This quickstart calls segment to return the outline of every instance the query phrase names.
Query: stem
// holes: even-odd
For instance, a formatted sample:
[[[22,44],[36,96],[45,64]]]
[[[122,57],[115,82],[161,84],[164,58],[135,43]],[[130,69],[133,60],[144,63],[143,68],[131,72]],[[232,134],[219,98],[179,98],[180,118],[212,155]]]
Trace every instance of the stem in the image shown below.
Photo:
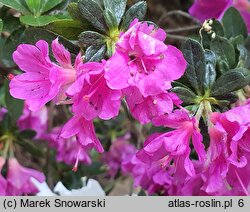
[[[210,116],[212,112],[212,110],[211,105],[209,101],[204,101],[204,106],[205,108],[204,109],[207,121],[207,125],[209,129],[211,126],[212,128],[213,124],[210,120]]]
[[[197,19],[193,17],[189,14],[183,11],[179,10],[174,10],[172,11],[171,11],[167,13],[163,14],[159,20],[158,25],[166,18],[169,16],[174,15],[179,15],[189,19],[196,23],[200,24],[200,21]]]
[[[204,108],[204,105],[203,100],[200,104],[195,116],[196,119],[199,123],[199,121],[203,114],[205,106]]]
[[[9,144],[8,139],[6,143],[5,141],[5,144],[3,152],[3,157],[6,158],[7,158],[8,152],[10,146],[10,142]]]
[[[167,35],[168,37],[169,38],[177,40],[181,40],[184,41],[188,39],[187,37],[178,35],[169,34]]]
[[[193,26],[181,27],[178,28],[165,30],[165,32],[170,33],[183,32],[184,31],[195,30],[201,27],[201,25],[191,25]]]

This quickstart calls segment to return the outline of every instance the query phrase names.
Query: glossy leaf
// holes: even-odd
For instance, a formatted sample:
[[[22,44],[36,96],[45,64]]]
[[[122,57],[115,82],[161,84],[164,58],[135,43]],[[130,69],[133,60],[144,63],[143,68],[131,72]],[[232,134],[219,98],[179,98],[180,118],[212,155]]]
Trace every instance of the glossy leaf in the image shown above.
[[[25,0],[26,3],[29,9],[32,13],[36,15],[40,15],[41,10],[40,12],[40,10],[42,2],[41,0]]]
[[[37,27],[41,26],[45,26],[57,20],[58,20],[58,18],[54,16],[47,16],[43,15],[45,16],[22,16],[20,17],[20,21],[24,24],[31,26],[35,26]]]
[[[123,17],[123,21],[120,29],[127,30],[131,22],[136,18],[141,21],[143,20],[146,14],[147,10],[147,5],[146,1],[139,1],[139,2],[130,7],[125,14],[125,16]]]
[[[214,51],[219,61],[223,61],[227,62],[230,68],[234,68],[235,62],[236,62],[235,57],[235,51],[233,45],[225,38],[218,36],[217,36],[211,41],[210,48],[213,52]]]
[[[123,16],[126,8],[127,0],[111,0],[113,1],[107,0],[103,0],[105,9],[109,10],[111,13],[115,15],[116,21],[118,25],[120,23]]]
[[[97,47],[91,46],[86,50],[85,59],[85,60],[89,62],[94,61],[98,62],[98,61],[102,60],[106,51],[106,46],[104,45],[100,47]]]
[[[215,66],[216,68],[216,57],[215,53],[209,50],[205,50],[205,54],[206,68],[204,79],[204,84],[205,90],[206,90],[210,89],[213,85],[215,81],[216,77],[216,71]]]
[[[0,4],[1,3],[6,6],[14,9],[22,13],[23,14],[31,14],[27,7],[26,6],[25,0],[0,0]]]
[[[246,25],[238,10],[233,7],[230,7],[225,13],[222,19],[222,22],[224,26],[225,30],[225,34],[227,38],[234,37],[238,35],[242,35],[246,38],[248,34]]]
[[[41,10],[43,13],[48,11],[52,9],[64,1],[62,0],[42,0],[42,2],[43,2],[41,6]]]
[[[100,46],[104,44],[105,42],[105,37],[101,34],[97,32],[91,31],[84,31],[86,32],[82,32],[79,36],[79,40],[80,44],[84,46],[85,47],[92,46],[90,45],[95,46]]]
[[[105,9],[107,10],[104,10],[104,18],[107,25],[110,30],[114,29],[118,27],[118,23],[115,16],[113,14],[109,9]]]
[[[105,25],[105,20],[103,14],[103,10],[99,4],[96,1],[92,0],[81,0],[78,4],[78,6],[82,15],[97,29],[101,31],[106,32],[107,30],[106,23]]]
[[[175,93],[176,93],[183,102],[184,105],[187,105],[196,103],[196,99],[197,97],[195,93],[189,89],[184,87],[175,87],[171,90]]]
[[[185,42],[184,42],[181,48],[184,56],[188,64],[185,74],[185,75],[192,86],[196,91],[199,94],[203,93],[203,85],[205,74],[205,56],[204,51],[201,46],[197,41],[190,39],[189,39]]]
[[[68,39],[73,40],[77,40],[79,34],[83,31],[81,23],[79,21],[70,19],[66,19],[64,20],[57,20],[47,26],[46,25],[46,30],[47,29],[51,31]]]
[[[217,79],[212,89],[211,95],[214,96],[226,95],[230,93],[231,92],[238,90],[244,87],[250,83],[250,72],[248,69],[240,68],[236,68],[238,69],[234,69],[227,72]]]

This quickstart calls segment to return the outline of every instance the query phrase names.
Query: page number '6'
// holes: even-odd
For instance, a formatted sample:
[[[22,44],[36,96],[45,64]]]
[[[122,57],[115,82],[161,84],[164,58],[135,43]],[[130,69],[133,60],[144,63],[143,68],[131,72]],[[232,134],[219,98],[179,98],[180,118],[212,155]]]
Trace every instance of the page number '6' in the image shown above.
[[[239,199],[238,202],[238,206],[240,207],[244,207],[244,200],[243,199]]]

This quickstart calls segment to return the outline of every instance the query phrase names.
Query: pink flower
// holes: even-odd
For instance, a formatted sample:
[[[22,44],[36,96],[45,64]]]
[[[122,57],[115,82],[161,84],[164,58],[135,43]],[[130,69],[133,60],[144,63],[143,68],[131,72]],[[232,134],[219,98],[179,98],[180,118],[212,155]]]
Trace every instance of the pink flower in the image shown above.
[[[41,183],[45,181],[45,177],[44,174],[36,170],[23,167],[18,162],[15,158],[10,158],[8,161],[7,185],[7,190],[6,194],[9,195],[13,195],[15,196],[25,194],[34,194],[38,191],[31,181],[32,176],[33,177]]]
[[[164,167],[162,165],[161,161],[157,161],[151,164],[144,163],[140,160],[134,155],[132,158],[124,162],[122,166],[123,172],[128,173],[134,178],[134,186],[136,187],[141,186],[144,190],[148,191],[149,195],[153,194],[168,195],[168,191],[171,186],[172,180],[172,176],[171,176],[169,171]]]
[[[73,100],[73,110],[74,114],[81,114],[85,119],[90,120],[94,119],[94,118],[98,117],[105,120],[112,118],[118,115],[120,107],[121,97],[121,92],[119,91],[110,89],[107,84],[106,80],[104,77],[104,60],[103,63],[90,62],[82,65],[78,71],[82,73],[73,84],[67,91],[67,93]]]
[[[61,132],[60,136],[63,138],[68,139],[74,136],[75,136],[80,145],[84,148],[91,149],[91,148],[95,148],[97,152],[102,153],[104,150],[99,140],[96,136],[93,123],[92,122],[87,120],[81,116],[74,116],[65,124]]]
[[[211,116],[211,120],[214,124],[214,127],[210,128],[209,132],[210,134],[210,145],[208,151],[208,159],[206,162],[204,177],[205,181],[203,188],[206,192],[213,194],[219,191],[224,187],[227,187],[227,191],[232,186],[226,179],[228,176],[229,169],[234,169],[235,171],[233,175],[237,176],[239,182],[243,179],[238,177],[239,173],[243,171],[248,165],[249,161],[250,145],[250,105],[246,105],[244,106],[236,107],[224,113],[213,113]],[[242,193],[246,188],[248,184],[249,186],[249,181],[245,184],[240,182]],[[247,171],[245,173],[246,176],[242,175],[245,178],[250,178]]]
[[[1,174],[2,169],[5,163],[5,158],[1,157],[0,158],[0,196],[5,196],[6,194],[7,183],[5,179]]]
[[[159,126],[162,125],[177,129],[166,133],[155,133],[148,137],[149,138],[145,141],[143,149],[137,153],[137,157],[141,160],[146,163],[151,163],[160,160],[164,158],[166,166],[173,161],[178,172],[186,173],[190,176],[195,176],[195,170],[192,162],[190,158],[191,149],[190,146],[190,139],[192,139],[192,143],[197,154],[200,162],[204,162],[206,155],[205,149],[202,143],[202,136],[199,131],[195,118],[190,118],[188,112],[181,110],[177,110],[173,113],[166,116],[161,116],[153,120],[154,124]]]
[[[202,22],[206,20],[207,19],[214,18],[221,19],[228,8],[232,6],[239,10],[245,21],[249,32],[250,30],[250,4],[248,0],[219,0],[221,1],[213,0],[196,0],[195,2],[189,10],[189,13],[193,16],[197,18]]]
[[[178,79],[183,75],[187,64],[181,52],[173,46],[163,44],[167,34],[161,29],[155,29],[153,25],[147,25],[147,23],[140,23],[136,18],[131,25],[128,31],[121,35],[120,39],[117,43],[116,53],[107,61],[106,68],[105,77],[107,80],[110,88],[119,90],[132,86],[136,86],[144,97],[160,94],[171,88],[171,81]]]
[[[10,92],[13,97],[26,100],[30,110],[37,111],[43,107],[46,103],[52,100],[58,103],[66,98],[65,92],[68,87],[75,81],[76,75],[76,69],[81,61],[80,59],[80,55],[77,56],[75,63],[75,68],[73,68],[71,64],[70,58],[70,54],[63,46],[59,44],[57,39],[52,42],[52,50],[56,59],[61,66],[56,65],[50,61],[49,54],[48,43],[42,40],[38,41],[35,46],[26,44],[22,44],[18,46],[17,50],[13,54],[13,58],[16,63],[25,73],[16,76],[11,80],[10,85]]]
[[[53,128],[47,139],[48,140],[51,147],[55,148],[57,153],[56,157],[57,161],[64,162],[69,165],[73,165],[77,162],[81,162],[84,164],[91,164],[91,160],[88,154],[88,153],[87,149],[82,147],[77,141],[75,137],[74,137],[67,139],[60,137],[61,128],[59,127],[55,127],[57,128]]]
[[[135,145],[129,144],[128,140],[130,136],[128,135],[123,136],[125,137],[121,137],[116,140],[112,143],[112,145],[107,153],[104,153],[103,157],[103,161],[108,165],[108,172],[109,176],[114,177],[115,177],[118,172],[121,168],[123,162],[126,161],[130,160],[135,153],[136,151]]]
[[[178,105],[182,103],[178,96],[173,93],[165,92],[162,93],[154,96],[143,97],[137,87],[129,87],[131,88],[124,89],[123,92],[125,94],[127,103],[130,111],[134,118],[135,118],[140,121],[141,124],[146,124],[152,121],[153,118],[166,114],[168,114],[172,112],[174,105]]]
[[[33,130],[37,133],[35,138],[40,139],[42,139],[45,134],[47,133],[48,123],[48,112],[46,107],[45,106],[43,107],[38,111],[34,112],[29,110],[27,104],[24,105],[23,113],[19,119],[17,123],[18,126],[20,130],[32,129]]]

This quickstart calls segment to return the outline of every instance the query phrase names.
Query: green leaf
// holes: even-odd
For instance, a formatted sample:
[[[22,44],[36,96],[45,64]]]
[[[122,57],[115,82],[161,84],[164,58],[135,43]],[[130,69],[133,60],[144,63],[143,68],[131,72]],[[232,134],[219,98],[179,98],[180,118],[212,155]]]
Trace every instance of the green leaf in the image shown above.
[[[205,56],[204,51],[201,46],[197,41],[190,39],[188,39],[188,40],[184,42],[181,48],[184,56],[188,64],[185,74],[185,75],[192,86],[196,91],[199,95],[203,93],[203,85],[205,74],[205,69],[206,71],[205,64]]]
[[[24,149],[33,155],[38,157],[42,157],[44,156],[44,152],[39,147],[35,145],[34,141],[23,139],[18,139],[14,141],[16,142],[14,143],[16,143],[22,147],[24,148],[22,149]]]
[[[6,39],[2,45],[4,45],[0,48],[5,50],[3,51],[0,50],[0,55],[1,61],[6,67],[13,66],[15,65],[13,61],[12,56],[13,53],[16,49],[19,44],[22,43],[24,36],[24,28],[21,28],[15,31]],[[0,40],[2,39],[0,36]]]
[[[82,31],[81,23],[77,20],[67,19],[63,19],[65,20],[57,20],[45,27],[49,30],[68,39],[73,40],[77,40],[78,36]]]
[[[97,29],[101,31],[106,32],[107,30],[106,23],[105,25],[105,20],[103,14],[103,10],[99,4],[96,1],[92,0],[81,0],[78,4],[78,6],[82,15]]]
[[[125,17],[124,15],[121,27],[122,30],[127,30],[131,22],[136,18],[141,21],[143,20],[146,14],[147,10],[147,5],[146,1],[139,1],[139,2],[130,7],[125,14]]]
[[[3,28],[3,22],[1,18],[0,20],[0,34],[2,32]]]
[[[26,3],[31,12],[36,15],[40,15],[41,0],[25,0]]]
[[[234,68],[236,60],[235,59],[235,51],[233,45],[225,38],[218,36],[217,36],[211,41],[210,48],[213,52],[214,51],[217,57],[218,61],[223,61],[227,62],[230,68]]]
[[[7,113],[5,114],[4,115],[2,121],[0,123],[0,132],[2,135],[5,134],[5,133],[10,131],[12,127],[10,115]]]
[[[24,24],[31,26],[37,26],[35,27],[41,26],[45,26],[57,20],[58,20],[58,18],[54,16],[47,16],[43,15],[45,16],[36,16],[38,17],[32,16],[22,16],[20,17],[20,21]]]
[[[52,9],[64,1],[62,0],[42,0],[41,11],[43,13],[48,11]]]
[[[6,107],[11,118],[11,122],[13,126],[14,126],[19,117],[21,116],[23,109],[24,102],[22,100],[16,99],[11,96],[9,92],[9,84],[7,80],[4,81],[5,93],[5,99]]]
[[[175,93],[176,93],[183,102],[185,106],[186,105],[194,104],[196,103],[196,99],[197,97],[195,93],[191,90],[187,88],[183,87],[175,87],[171,90]]]
[[[100,47],[95,47],[91,46],[88,48],[87,49],[85,55],[85,60],[88,62],[94,61],[97,62],[103,59],[104,56],[106,51],[106,46],[104,45]]]
[[[78,7],[78,4],[73,2],[69,4],[67,8],[67,10],[70,15],[73,19],[81,21],[82,17],[83,17]]]
[[[119,22],[120,23],[123,16],[126,8],[127,0],[111,0],[113,1],[107,0],[103,0],[105,9],[109,10],[111,13],[115,15],[116,21],[119,26]]]
[[[38,40],[44,40],[50,43],[55,39],[58,37],[60,43],[64,45],[64,47],[68,49],[70,53],[76,55],[78,54],[80,50],[78,46],[75,45],[61,36],[59,36],[56,34],[48,30],[40,28],[28,28],[25,32],[25,37],[27,42],[31,44],[35,44]]]
[[[204,84],[205,90],[209,90],[213,85],[215,81],[216,77],[216,68],[215,70],[216,64],[216,57],[215,53],[209,50],[205,50],[205,56],[206,66],[206,70],[204,80]]]
[[[6,6],[14,9],[22,13],[23,14],[30,14],[30,12],[26,6],[25,4],[25,0],[0,0],[0,4],[1,3]]]
[[[107,25],[110,30],[118,28],[118,24],[116,18],[112,13],[110,10],[106,9],[104,11],[104,18]]]
[[[205,49],[209,49],[210,47],[210,43],[212,39],[212,34],[214,33],[218,36],[219,36],[223,37],[224,35],[224,29],[222,25],[218,20],[214,19],[209,19],[212,20],[212,24],[210,25],[212,28],[213,33],[210,33],[210,34],[204,30],[201,31],[201,40],[202,44]]]
[[[91,31],[84,31],[86,32],[82,32],[79,36],[79,41],[81,45],[85,47],[94,46],[100,46],[104,44],[105,44],[105,37],[101,34],[97,32]]]
[[[30,129],[26,129],[26,130],[21,131],[18,136],[20,137],[18,138],[25,139],[31,139],[36,136],[36,132],[35,131]]]
[[[238,35],[242,35],[246,38],[248,34],[246,25],[238,10],[237,11],[234,7],[230,7],[225,13],[222,19],[222,22],[224,26],[225,32],[225,34],[227,38],[234,37]]]
[[[240,89],[244,87],[250,83],[250,71],[247,69],[241,68],[237,68],[227,72],[217,79],[212,89],[211,95],[213,96],[217,96],[226,95],[232,92]]]
[[[237,36],[233,38],[230,38],[230,41],[234,47],[236,51],[237,65],[237,67],[249,68],[248,63],[250,59],[249,51],[247,49],[245,45],[245,40],[243,36],[241,35]]]

